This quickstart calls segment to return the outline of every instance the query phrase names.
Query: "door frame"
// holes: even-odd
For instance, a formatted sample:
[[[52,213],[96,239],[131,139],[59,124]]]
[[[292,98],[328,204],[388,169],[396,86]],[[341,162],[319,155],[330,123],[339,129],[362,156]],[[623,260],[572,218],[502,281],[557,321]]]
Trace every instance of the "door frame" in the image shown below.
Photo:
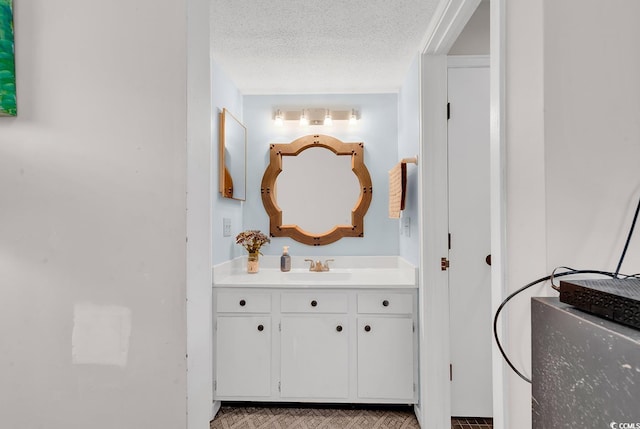
[[[419,196],[420,256],[419,287],[420,341],[420,400],[415,410],[422,428],[450,429],[451,409],[451,392],[449,378],[449,301],[447,272],[441,270],[441,257],[448,257],[448,229],[447,184],[447,54],[480,3],[480,0],[444,0],[439,4],[422,44],[420,55],[420,142],[419,159],[424,160],[418,165],[421,188]],[[491,303],[493,315],[502,300],[506,275],[505,255],[506,229],[505,168],[505,101],[505,42],[504,38],[505,0],[491,0],[490,11],[490,175],[491,244],[492,264]],[[494,429],[504,429],[506,420],[504,401],[506,394],[504,366],[495,346],[492,350],[492,370]],[[500,321],[498,331],[503,334],[504,326]]]

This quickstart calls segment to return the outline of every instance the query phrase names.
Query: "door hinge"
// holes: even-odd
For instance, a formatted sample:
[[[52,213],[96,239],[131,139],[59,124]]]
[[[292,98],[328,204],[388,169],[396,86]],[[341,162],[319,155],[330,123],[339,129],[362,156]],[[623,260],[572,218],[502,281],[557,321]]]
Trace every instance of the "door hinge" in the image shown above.
[[[278,385],[278,392],[281,392],[281,383],[279,380]]]
[[[448,101],[447,106],[447,120],[449,120],[451,116],[450,115],[451,111],[450,110],[450,104]]]
[[[416,383],[413,383],[413,392],[417,391],[416,390]]]
[[[451,250],[451,233],[448,233],[448,249]]]
[[[214,391],[217,391],[217,380],[214,380]]]
[[[279,322],[278,325],[278,331],[281,332],[281,322]]]
[[[449,365],[450,381],[452,381],[453,375],[452,364]]]
[[[450,262],[446,257],[442,257],[441,260],[441,270],[444,271],[448,270],[450,266]]]
[[[412,325],[412,332],[415,332],[415,322],[413,322]]]

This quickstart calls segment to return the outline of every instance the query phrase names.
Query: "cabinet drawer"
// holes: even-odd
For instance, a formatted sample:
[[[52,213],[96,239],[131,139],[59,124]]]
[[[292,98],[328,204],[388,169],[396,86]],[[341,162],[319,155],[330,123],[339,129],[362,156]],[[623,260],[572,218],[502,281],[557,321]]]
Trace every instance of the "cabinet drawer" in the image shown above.
[[[413,295],[409,294],[396,293],[392,292],[388,293],[381,292],[377,293],[364,293],[358,294],[358,313],[383,314],[411,314],[413,311]]]
[[[227,292],[220,292],[217,294],[216,305],[217,312],[225,313],[226,312],[249,313],[269,313],[271,310],[271,295],[267,293],[245,292],[239,291],[231,291]]]
[[[281,296],[281,311],[284,313],[346,313],[348,308],[348,302],[347,295],[338,293],[333,294],[329,293],[313,293],[283,293]]]

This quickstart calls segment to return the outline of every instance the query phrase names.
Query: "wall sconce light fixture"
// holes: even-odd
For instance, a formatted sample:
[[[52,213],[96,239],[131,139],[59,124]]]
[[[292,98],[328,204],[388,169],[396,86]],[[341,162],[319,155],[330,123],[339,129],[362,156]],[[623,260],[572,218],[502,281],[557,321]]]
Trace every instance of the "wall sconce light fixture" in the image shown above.
[[[318,125],[331,126],[334,121],[348,121],[349,125],[356,125],[359,119],[359,113],[356,109],[344,110],[337,110],[322,108],[301,108],[296,109],[276,109],[273,116],[275,125],[282,126],[285,121],[297,121],[301,127],[306,127],[312,125]]]

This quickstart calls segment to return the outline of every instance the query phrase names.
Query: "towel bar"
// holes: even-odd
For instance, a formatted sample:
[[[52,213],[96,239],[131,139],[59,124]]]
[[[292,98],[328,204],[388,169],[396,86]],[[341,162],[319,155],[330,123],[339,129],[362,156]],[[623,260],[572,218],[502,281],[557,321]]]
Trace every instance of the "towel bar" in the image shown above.
[[[401,161],[401,163],[410,163],[418,165],[417,164],[417,156],[415,157],[407,158],[403,158]]]

